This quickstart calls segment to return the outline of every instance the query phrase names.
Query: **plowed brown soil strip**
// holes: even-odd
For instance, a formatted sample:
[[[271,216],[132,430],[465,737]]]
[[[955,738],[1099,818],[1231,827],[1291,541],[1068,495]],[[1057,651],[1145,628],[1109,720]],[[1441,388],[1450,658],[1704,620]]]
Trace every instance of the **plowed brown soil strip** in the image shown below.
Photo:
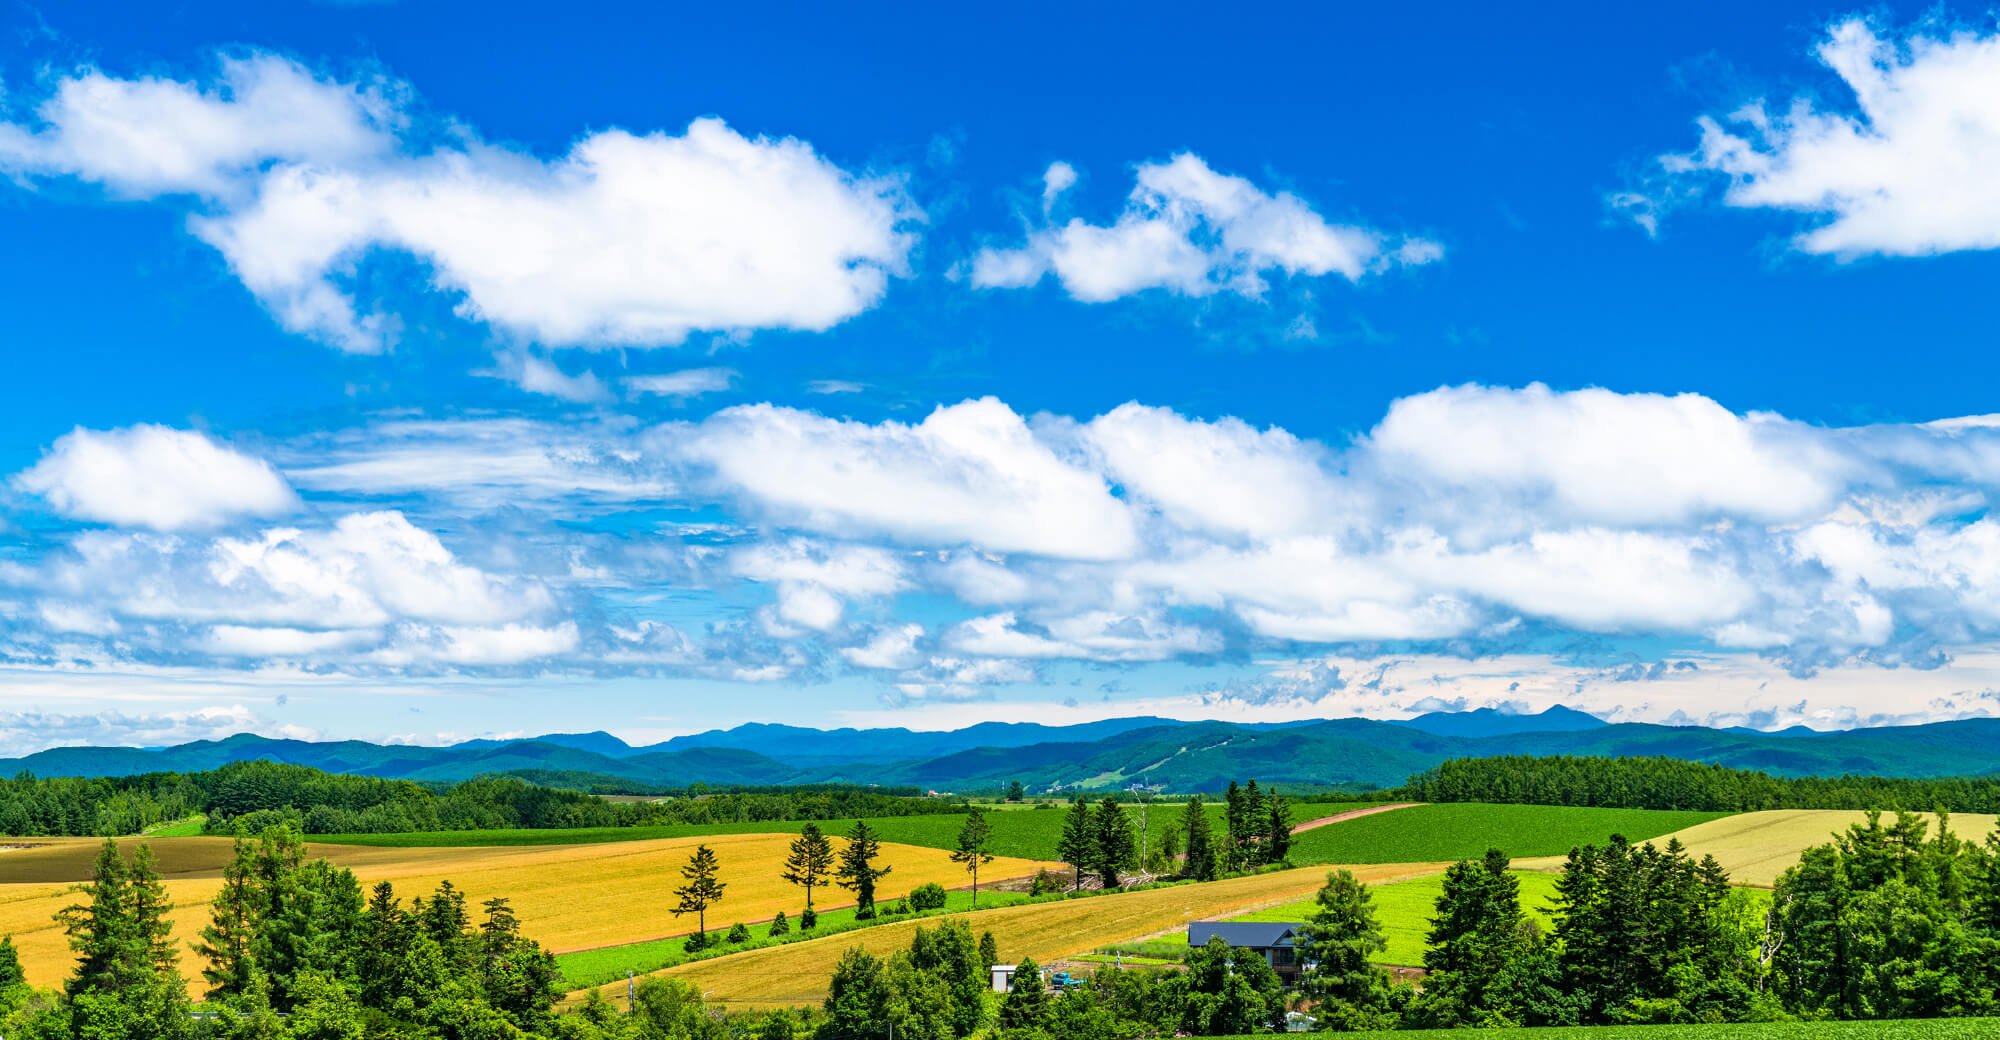
[[[1304,831],[1365,816],[1406,808],[1414,807],[1423,803],[1394,803],[1347,811],[1307,821],[1293,826],[1293,833]]]

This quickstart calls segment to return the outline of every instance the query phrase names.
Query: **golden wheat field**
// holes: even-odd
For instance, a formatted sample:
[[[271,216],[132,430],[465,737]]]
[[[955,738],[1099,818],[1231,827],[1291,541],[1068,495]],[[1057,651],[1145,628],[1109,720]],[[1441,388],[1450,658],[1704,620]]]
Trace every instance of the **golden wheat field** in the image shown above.
[[[1776,810],[1741,814],[1711,821],[1653,840],[1662,847],[1670,838],[1678,838],[1695,856],[1714,855],[1737,884],[1771,886],[1785,869],[1797,863],[1804,849],[1827,842],[1853,824],[1865,822],[1865,812],[1832,810]],[[1982,841],[1993,831],[2000,816],[1965,814],[1950,817],[1951,828],[1959,837]],[[1930,836],[1936,834],[1937,817],[1927,815]]]
[[[510,899],[526,933],[555,951],[628,943],[694,931],[694,918],[675,918],[669,911],[682,866],[697,843],[715,849],[727,889],[722,903],[709,911],[709,927],[768,919],[780,910],[795,914],[802,903],[800,891],[777,876],[793,835],[746,834],[560,846],[436,848],[378,848],[314,844],[310,852],[353,870],[364,884],[390,880],[403,898],[426,894],[447,878],[474,904],[497,895]],[[0,850],[0,934],[13,934],[31,984],[54,985],[67,975],[72,957],[53,914],[75,899],[68,885],[87,878],[99,839],[36,839],[36,847]],[[219,888],[220,871],[231,855],[231,841],[223,838],[166,838],[150,840],[175,907],[175,936],[186,944],[207,921],[207,905]],[[896,898],[922,882],[962,886],[967,876],[942,850],[884,843],[881,862],[894,869],[882,882],[882,898]],[[1031,874],[1043,864],[1001,857],[981,870],[982,882]],[[843,905],[847,893],[836,889],[814,895],[822,908]],[[187,952],[182,969],[191,978],[198,978],[200,964]]]
[[[1320,889],[1331,867],[1312,867],[1208,883],[995,909],[960,915],[975,931],[993,931],[1004,963],[1031,957],[1042,963],[1109,943],[1155,935],[1184,927],[1189,921],[1209,919],[1303,898]],[[749,1007],[810,1004],[825,998],[827,979],[842,952],[857,945],[879,956],[907,947],[917,926],[936,927],[934,920],[883,925],[821,939],[759,949],[667,969],[663,974],[689,979],[720,1003]],[[1350,867],[1361,880],[1374,884],[1440,872],[1447,865],[1441,864],[1386,864]],[[624,982],[602,987],[607,996],[623,998]]]

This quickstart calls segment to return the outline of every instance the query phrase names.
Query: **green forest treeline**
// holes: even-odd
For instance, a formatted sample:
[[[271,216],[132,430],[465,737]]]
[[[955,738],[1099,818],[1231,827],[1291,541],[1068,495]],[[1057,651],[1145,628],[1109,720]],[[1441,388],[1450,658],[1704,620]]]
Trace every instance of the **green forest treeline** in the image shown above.
[[[1402,787],[1374,795],[1383,799],[1434,802],[1471,802],[1735,812],[1786,809],[1949,811],[1965,813],[2000,813],[2000,776],[1947,778],[1821,777],[1777,777],[1761,772],[1663,757],[1499,756],[1450,760],[1410,778]]]
[[[22,836],[111,836],[135,834],[161,823],[206,813],[209,834],[233,834],[240,823],[253,834],[282,823],[312,834],[386,833],[527,828],[619,827],[962,813],[964,805],[865,788],[833,785],[711,794],[640,803],[618,803],[573,790],[538,785],[513,777],[478,777],[436,791],[413,781],[328,773],[316,768],[258,760],[232,763],[208,772],[147,774],[112,778],[38,778],[26,775],[0,781],[0,833]]]

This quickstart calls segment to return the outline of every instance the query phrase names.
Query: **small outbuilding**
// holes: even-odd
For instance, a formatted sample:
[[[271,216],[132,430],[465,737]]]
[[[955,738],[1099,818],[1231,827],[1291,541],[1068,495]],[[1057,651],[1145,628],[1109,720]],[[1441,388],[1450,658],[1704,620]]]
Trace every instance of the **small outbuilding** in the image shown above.
[[[1018,966],[1013,964],[995,964],[990,967],[990,986],[993,991],[999,993],[1006,993],[1011,990],[1012,982]]]
[[[1300,922],[1238,922],[1202,921],[1189,923],[1188,941],[1191,948],[1205,946],[1212,938],[1219,937],[1231,947],[1257,951],[1285,983],[1295,982],[1304,967],[1296,941],[1301,938],[1305,925]]]

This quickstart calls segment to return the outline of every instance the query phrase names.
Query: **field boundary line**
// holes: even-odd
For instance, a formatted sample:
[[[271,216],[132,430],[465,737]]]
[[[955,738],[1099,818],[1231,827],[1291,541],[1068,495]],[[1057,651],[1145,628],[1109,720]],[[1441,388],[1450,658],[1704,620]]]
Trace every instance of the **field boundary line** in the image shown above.
[[[1346,811],[1308,821],[1295,825],[1292,830],[1294,834],[1349,820],[1390,811],[1416,807],[1425,803],[1396,803]]]

